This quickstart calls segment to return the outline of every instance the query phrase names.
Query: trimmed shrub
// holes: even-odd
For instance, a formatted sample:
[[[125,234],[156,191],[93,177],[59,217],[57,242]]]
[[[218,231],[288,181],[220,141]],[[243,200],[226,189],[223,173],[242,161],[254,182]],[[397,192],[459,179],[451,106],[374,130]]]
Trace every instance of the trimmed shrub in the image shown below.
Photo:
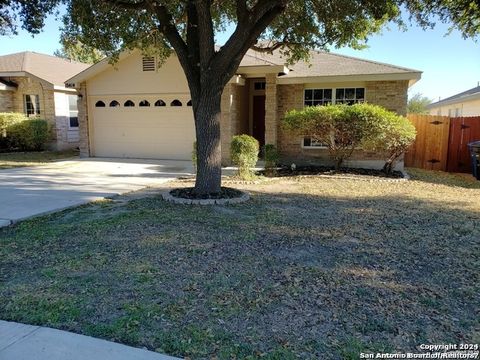
[[[254,175],[251,168],[255,166],[258,160],[259,144],[257,140],[251,136],[243,134],[245,135],[235,135],[232,139],[230,150],[232,163],[238,167],[238,174],[240,178],[245,179],[251,179]]]
[[[50,133],[48,124],[46,120],[35,119],[18,122],[12,125],[7,128],[7,135],[11,146],[23,151],[39,151],[44,150],[47,143],[50,137]]]
[[[276,168],[279,161],[279,155],[276,147],[272,144],[267,144],[264,146],[265,168],[265,173],[268,175],[274,175],[276,172]]]
[[[343,105],[335,105],[308,107],[300,111],[294,110],[287,113],[285,117],[282,125],[285,130],[295,133],[299,135],[308,136],[321,143],[325,144],[334,163],[336,169],[340,168],[343,162],[351,156],[355,148],[359,147],[371,127],[371,124],[374,120],[368,110],[369,104],[357,104],[350,106],[342,104]]]
[[[366,150],[380,151],[387,154],[386,160],[383,169],[388,175],[392,172],[398,159],[416,139],[416,131],[415,127],[407,118],[388,112],[376,125],[377,130],[375,136],[370,137],[365,140],[363,145]]]
[[[0,113],[0,148],[4,149],[11,147],[11,143],[10,139],[8,135],[8,131],[9,127],[29,119],[24,114],[20,113]]]

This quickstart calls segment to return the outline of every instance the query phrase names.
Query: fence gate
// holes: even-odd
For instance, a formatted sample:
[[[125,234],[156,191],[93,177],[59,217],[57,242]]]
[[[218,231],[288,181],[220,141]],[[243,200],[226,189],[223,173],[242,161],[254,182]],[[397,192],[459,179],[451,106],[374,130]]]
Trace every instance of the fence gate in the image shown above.
[[[417,131],[417,136],[415,141],[405,154],[405,166],[433,170],[446,171],[447,167],[449,139],[450,122],[450,118],[445,116],[419,115],[412,114],[407,117],[414,125]]]
[[[467,144],[474,141],[480,141],[480,117],[459,117],[457,118],[451,118],[450,127],[449,146],[447,168],[447,172],[462,172],[466,173],[471,172],[471,161]]]

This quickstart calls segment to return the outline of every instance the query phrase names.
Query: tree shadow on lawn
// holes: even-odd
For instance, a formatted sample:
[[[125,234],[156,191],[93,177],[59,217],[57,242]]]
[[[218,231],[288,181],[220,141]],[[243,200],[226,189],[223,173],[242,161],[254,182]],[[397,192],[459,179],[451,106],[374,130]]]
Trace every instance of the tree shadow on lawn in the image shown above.
[[[466,343],[479,341],[478,306],[479,302],[478,257],[480,246],[479,212],[462,210],[461,206],[396,196],[353,198],[299,194],[292,192],[275,195],[254,191],[251,202],[229,207],[174,206],[157,198],[135,200],[127,204],[106,203],[87,206],[26,222],[0,232],[0,318],[60,328],[194,359],[212,358],[327,359],[358,358],[359,351],[412,351],[422,343]]]

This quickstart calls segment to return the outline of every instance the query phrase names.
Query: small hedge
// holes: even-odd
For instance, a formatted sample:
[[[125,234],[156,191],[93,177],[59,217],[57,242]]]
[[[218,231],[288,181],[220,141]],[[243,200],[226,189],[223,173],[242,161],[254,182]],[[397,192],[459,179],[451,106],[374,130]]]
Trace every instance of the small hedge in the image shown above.
[[[37,151],[44,150],[47,143],[50,137],[50,133],[48,124],[46,120],[36,119],[29,119],[24,114],[16,113],[0,113],[0,148],[11,151],[15,150],[24,151]]]
[[[259,142],[253,137],[246,134],[234,136],[232,139],[230,150],[232,163],[238,167],[238,173],[239,177],[246,180],[251,179],[254,175],[251,169],[255,166],[258,160],[259,146]]]
[[[265,167],[265,171],[267,175],[273,175],[276,173],[276,169],[279,161],[279,154],[275,145],[271,144],[266,144],[264,147]]]

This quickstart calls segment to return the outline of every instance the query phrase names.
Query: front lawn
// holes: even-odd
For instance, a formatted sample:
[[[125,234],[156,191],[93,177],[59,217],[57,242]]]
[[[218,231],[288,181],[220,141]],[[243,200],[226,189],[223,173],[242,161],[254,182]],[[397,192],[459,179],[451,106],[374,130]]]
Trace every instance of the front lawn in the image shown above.
[[[362,351],[414,351],[419,344],[479,343],[480,265],[480,183],[469,178],[415,170],[413,182],[364,181],[317,177],[268,179],[254,185],[237,185],[251,191],[252,201],[235,206],[213,207],[172,205],[156,197],[124,201],[127,197],[93,204],[25,222],[0,231],[0,319],[39,324],[95,336],[191,359],[357,359]]]
[[[0,153],[0,169],[6,169],[20,167],[41,165],[50,162],[63,159],[73,158],[78,156],[78,151],[74,150],[70,150],[66,151],[52,151],[30,152]]]

